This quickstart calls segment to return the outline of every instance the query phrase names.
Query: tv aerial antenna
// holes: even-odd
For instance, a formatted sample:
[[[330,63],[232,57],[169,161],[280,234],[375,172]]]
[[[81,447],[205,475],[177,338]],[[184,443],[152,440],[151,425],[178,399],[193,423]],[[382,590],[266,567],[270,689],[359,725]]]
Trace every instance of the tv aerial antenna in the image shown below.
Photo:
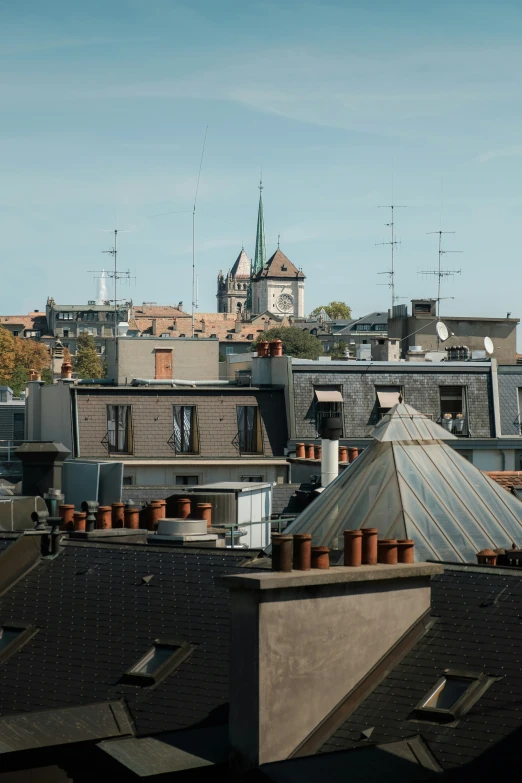
[[[196,188],[192,213],[192,304],[191,327],[191,335],[194,339],[195,331],[195,311],[198,307],[198,284],[195,273],[195,221],[197,200],[202,167],[206,143],[208,128],[207,124],[205,131]]]
[[[106,231],[114,234],[114,243],[112,248],[102,251],[102,253],[112,255],[114,262],[114,266],[112,270],[88,270],[94,274],[96,278],[100,278],[104,274],[113,281],[114,287],[114,297],[112,301],[114,305],[114,338],[116,339],[118,331],[118,302],[127,300],[118,300],[118,282],[121,280],[128,282],[132,279],[136,279],[128,269],[124,271],[118,269],[118,234],[123,233],[127,233],[131,230],[119,229],[107,229]]]
[[[395,246],[402,243],[398,240],[396,240],[395,229],[395,220],[394,211],[395,209],[406,208],[406,205],[398,205],[392,204],[390,205],[382,205],[377,208],[390,209],[391,213],[390,222],[384,225],[390,229],[390,240],[377,243],[375,245],[389,245],[391,249],[391,267],[386,271],[377,273],[379,274],[388,276],[388,283],[385,284],[391,289],[392,309],[397,300],[404,297],[397,297],[395,293]]]

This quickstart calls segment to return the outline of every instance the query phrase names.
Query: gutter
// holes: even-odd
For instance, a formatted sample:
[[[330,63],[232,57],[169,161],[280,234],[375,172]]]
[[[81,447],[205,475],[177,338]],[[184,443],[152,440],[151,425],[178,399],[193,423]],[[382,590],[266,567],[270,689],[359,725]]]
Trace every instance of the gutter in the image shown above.
[[[153,385],[168,386],[172,387],[177,386],[191,387],[208,386],[237,386],[237,382],[234,380],[194,380],[172,379],[152,379],[134,378],[131,382],[131,386],[148,386]]]

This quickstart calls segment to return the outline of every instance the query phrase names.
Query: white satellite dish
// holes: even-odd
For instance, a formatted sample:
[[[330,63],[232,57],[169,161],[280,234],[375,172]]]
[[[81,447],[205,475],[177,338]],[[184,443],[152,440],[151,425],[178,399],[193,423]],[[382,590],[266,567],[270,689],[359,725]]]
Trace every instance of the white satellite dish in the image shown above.
[[[484,347],[487,353],[490,355],[494,353],[494,346],[492,341],[490,337],[487,335],[484,339]]]
[[[446,326],[442,321],[437,321],[436,328],[437,334],[441,342],[445,341],[450,337],[449,332]]]

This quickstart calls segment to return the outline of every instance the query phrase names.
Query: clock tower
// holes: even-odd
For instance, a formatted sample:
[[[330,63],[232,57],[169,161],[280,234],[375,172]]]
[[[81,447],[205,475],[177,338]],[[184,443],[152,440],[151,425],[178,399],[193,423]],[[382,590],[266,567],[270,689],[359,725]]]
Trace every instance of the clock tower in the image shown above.
[[[267,262],[263,268],[253,276],[252,285],[252,312],[261,313],[267,311],[279,316],[287,316],[304,317],[304,295],[305,275],[285,255],[279,247]]]

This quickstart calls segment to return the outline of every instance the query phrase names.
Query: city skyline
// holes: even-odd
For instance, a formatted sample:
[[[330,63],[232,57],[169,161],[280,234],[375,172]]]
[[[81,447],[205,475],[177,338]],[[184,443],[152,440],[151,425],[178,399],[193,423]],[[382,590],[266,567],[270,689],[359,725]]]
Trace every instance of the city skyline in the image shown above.
[[[267,258],[275,251],[279,234],[282,250],[307,276],[305,312],[336,298],[348,302],[355,315],[389,307],[392,298],[379,273],[389,268],[389,248],[377,244],[389,239],[388,214],[380,207],[393,201],[408,206],[396,215],[396,293],[405,299],[436,296],[436,281],[417,273],[437,266],[437,242],[428,232],[440,229],[457,232],[445,238],[445,248],[464,251],[460,257],[444,256],[445,266],[462,269],[462,275],[443,284],[443,314],[497,316],[517,313],[519,177],[521,162],[519,89],[521,13],[514,3],[439,4],[436,9],[401,1],[392,9],[380,1],[370,7],[332,2],[326,5],[287,2],[283,5],[200,2],[191,8],[172,2],[116,2],[107,8],[99,1],[84,9],[56,1],[46,8],[28,1],[23,17],[15,7],[2,10],[2,62],[9,76],[0,88],[6,117],[0,134],[4,186],[0,206],[4,284],[0,291],[0,312],[17,314],[44,307],[48,295],[65,302],[94,299],[97,285],[88,271],[105,265],[101,253],[112,245],[111,229],[119,228],[120,263],[137,275],[136,285],[121,291],[136,301],[191,304],[192,212],[204,133],[208,129],[196,214],[196,267],[201,311],[216,311],[216,274],[231,267],[243,243],[250,258],[254,253],[259,173],[263,170]]]

